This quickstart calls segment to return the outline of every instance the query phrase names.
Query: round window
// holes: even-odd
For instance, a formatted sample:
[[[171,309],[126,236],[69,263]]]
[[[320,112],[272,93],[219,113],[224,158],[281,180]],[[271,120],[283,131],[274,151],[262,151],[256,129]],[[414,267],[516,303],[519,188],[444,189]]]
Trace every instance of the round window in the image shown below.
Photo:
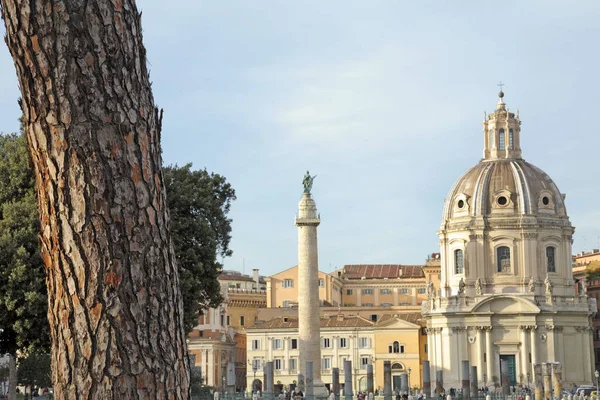
[[[457,205],[459,209],[462,209],[463,208],[465,204],[464,203],[464,199],[463,201],[462,199],[458,201]]]
[[[502,206],[506,205],[508,202],[507,198],[505,196],[501,196],[497,198],[497,203]]]
[[[550,201],[548,197],[546,196],[545,195],[542,199],[543,206],[544,205],[549,205]]]

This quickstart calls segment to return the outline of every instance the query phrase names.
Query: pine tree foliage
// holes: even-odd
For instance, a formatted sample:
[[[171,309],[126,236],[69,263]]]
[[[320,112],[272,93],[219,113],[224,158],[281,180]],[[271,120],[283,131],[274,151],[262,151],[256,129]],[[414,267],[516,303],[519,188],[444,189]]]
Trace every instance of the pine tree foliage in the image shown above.
[[[17,350],[25,353],[36,350],[47,350],[49,343],[49,332],[47,314],[47,295],[44,266],[40,256],[38,236],[39,224],[35,193],[35,181],[26,146],[25,135],[9,134],[0,136],[0,326],[2,330],[0,334],[0,354],[8,353],[15,354]]]
[[[197,323],[198,317],[204,308],[219,306],[223,300],[217,278],[222,269],[222,265],[217,259],[230,256],[233,252],[229,247],[231,236],[231,220],[228,215],[232,201],[236,200],[235,191],[223,176],[203,170],[192,171],[192,164],[187,164],[181,167],[171,166],[163,168],[167,193],[167,201],[170,211],[173,242],[180,275],[180,282],[184,305],[184,320],[186,332],[190,332]]]

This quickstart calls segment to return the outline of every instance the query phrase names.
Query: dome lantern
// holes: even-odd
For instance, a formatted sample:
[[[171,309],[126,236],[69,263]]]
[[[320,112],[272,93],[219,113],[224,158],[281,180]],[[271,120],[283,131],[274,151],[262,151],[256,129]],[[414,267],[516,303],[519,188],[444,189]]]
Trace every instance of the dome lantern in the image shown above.
[[[501,90],[496,108],[493,112],[486,116],[483,123],[484,143],[484,149],[483,154],[484,160],[511,159],[521,159],[520,136],[520,127],[521,123],[519,116],[509,111],[503,100],[504,94]]]

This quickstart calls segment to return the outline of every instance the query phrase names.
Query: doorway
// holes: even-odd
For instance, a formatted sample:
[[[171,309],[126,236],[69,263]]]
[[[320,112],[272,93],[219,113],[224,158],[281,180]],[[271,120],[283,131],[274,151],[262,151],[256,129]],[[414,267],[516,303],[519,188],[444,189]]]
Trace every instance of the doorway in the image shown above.
[[[502,361],[506,361],[508,364],[508,375],[509,385],[512,386],[516,386],[517,384],[516,373],[516,366],[515,355],[500,355],[500,364],[501,366]],[[501,378],[500,382],[502,382],[502,370],[500,370],[501,374]]]
[[[400,392],[401,384],[401,378],[399,375],[395,375],[391,378],[393,378],[392,387],[392,391],[395,392]]]

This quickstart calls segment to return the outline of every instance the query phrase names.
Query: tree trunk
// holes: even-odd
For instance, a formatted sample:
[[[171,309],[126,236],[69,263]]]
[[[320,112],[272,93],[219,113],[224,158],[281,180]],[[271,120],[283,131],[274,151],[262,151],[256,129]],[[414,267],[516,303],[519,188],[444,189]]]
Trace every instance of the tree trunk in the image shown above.
[[[8,354],[9,360],[8,364],[9,370],[9,377],[8,396],[8,400],[16,400],[17,373],[15,354]]]
[[[178,275],[171,243],[162,170],[160,140],[161,118],[154,104],[142,41],[140,16],[133,0],[0,0],[7,33],[6,42],[13,57],[22,95],[21,104],[36,180],[41,226],[42,255],[46,266],[49,304],[48,316],[52,341],[52,375],[56,399],[187,399],[189,395],[189,364],[183,325],[183,314]]]

